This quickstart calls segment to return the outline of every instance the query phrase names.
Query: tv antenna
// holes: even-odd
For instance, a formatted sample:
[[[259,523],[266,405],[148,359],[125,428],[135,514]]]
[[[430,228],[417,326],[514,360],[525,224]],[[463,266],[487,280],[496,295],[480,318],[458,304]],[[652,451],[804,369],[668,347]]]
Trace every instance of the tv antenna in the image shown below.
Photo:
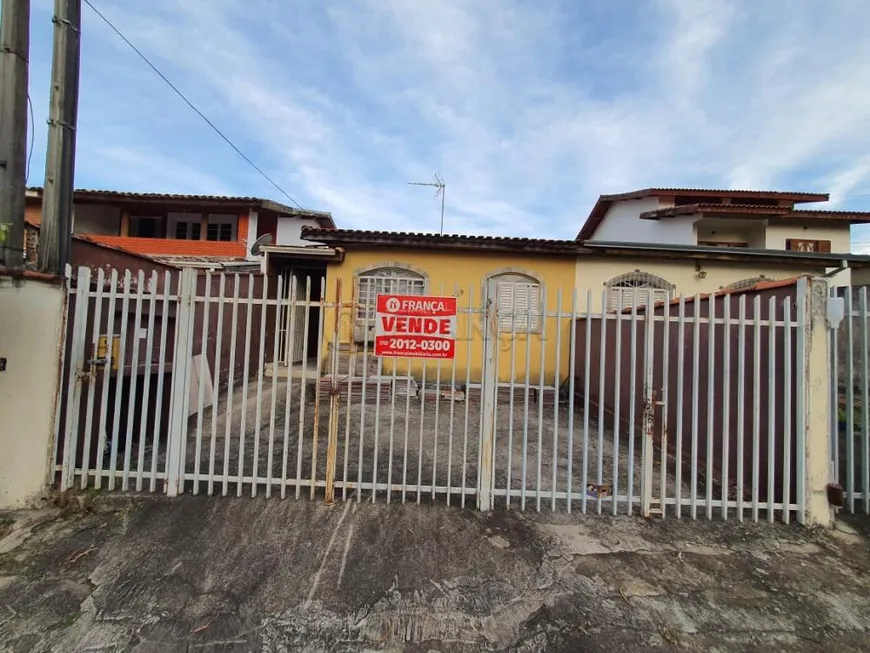
[[[441,212],[440,235],[443,235],[444,227],[444,212],[445,206],[446,184],[437,173],[433,176],[434,180],[433,182],[407,182],[408,185],[433,187],[437,189],[434,197],[437,198],[440,193],[441,199]]]

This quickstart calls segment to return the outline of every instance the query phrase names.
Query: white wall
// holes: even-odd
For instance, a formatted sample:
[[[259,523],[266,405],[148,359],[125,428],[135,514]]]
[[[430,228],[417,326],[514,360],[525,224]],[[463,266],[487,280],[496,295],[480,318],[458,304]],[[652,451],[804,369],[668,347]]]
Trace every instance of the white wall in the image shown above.
[[[303,226],[318,227],[318,221],[311,219],[304,219],[296,217],[285,216],[279,216],[277,222],[277,228],[276,245],[290,245],[301,246],[315,244],[310,241],[302,240],[301,235],[301,230]]]
[[[674,244],[683,245],[695,245],[693,224],[695,216],[680,216],[658,220],[641,220],[639,214],[660,208],[658,197],[650,197],[636,200],[621,200],[613,203],[593,236],[591,240]]]
[[[120,234],[120,207],[111,205],[77,204],[74,207],[73,229],[76,234],[112,235],[116,236]]]
[[[6,370],[0,373],[0,508],[23,507],[45,488],[54,426],[64,299],[60,284],[30,279],[15,279],[0,275],[0,357],[6,358]]]
[[[258,259],[251,253],[250,249],[258,236],[258,211],[251,209],[249,212],[247,238],[245,242],[246,248],[246,258],[252,260]]]

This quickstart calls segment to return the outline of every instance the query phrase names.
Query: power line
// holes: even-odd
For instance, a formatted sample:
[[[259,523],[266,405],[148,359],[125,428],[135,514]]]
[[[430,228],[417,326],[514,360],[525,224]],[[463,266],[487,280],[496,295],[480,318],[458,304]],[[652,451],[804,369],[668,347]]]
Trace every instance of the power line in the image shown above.
[[[301,210],[301,205],[259,167],[238,147],[201,111],[140,51],[113,23],[94,6],[90,0],[83,0],[87,6],[115,32],[181,99],[199,116],[245,161],[266,180]]]

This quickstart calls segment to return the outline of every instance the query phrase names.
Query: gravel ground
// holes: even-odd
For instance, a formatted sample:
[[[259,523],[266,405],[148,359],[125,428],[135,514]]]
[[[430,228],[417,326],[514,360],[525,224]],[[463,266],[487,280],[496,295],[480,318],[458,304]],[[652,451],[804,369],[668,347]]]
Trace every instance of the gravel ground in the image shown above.
[[[0,651],[14,653],[82,651],[152,653],[183,651],[242,652],[515,652],[735,651],[853,652],[870,650],[870,523],[865,519],[836,531],[809,531],[796,526],[602,516],[497,509],[493,513],[429,506],[340,502],[330,508],[322,501],[208,497],[146,498],[107,493],[54,496],[55,508],[0,515]]]

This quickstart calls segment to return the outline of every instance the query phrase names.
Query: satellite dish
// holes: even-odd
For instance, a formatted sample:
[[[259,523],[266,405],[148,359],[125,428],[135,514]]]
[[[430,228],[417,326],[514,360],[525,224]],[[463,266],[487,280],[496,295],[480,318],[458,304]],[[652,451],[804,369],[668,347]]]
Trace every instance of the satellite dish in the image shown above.
[[[273,237],[271,233],[267,233],[257,239],[252,245],[250,250],[252,255],[257,256],[261,254],[261,248],[262,246],[271,244],[273,241]]]

